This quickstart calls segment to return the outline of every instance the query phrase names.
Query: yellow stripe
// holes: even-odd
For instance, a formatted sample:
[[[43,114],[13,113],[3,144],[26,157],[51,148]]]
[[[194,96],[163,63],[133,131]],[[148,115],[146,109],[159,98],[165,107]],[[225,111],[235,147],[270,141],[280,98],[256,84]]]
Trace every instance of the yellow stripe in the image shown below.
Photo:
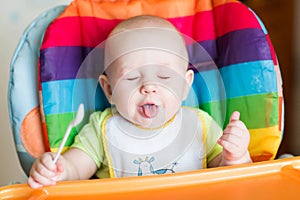
[[[107,141],[106,136],[106,125],[108,120],[112,115],[113,114],[108,114],[110,115],[107,115],[103,121],[102,126],[102,139],[104,150],[105,155],[107,159],[109,172],[111,178],[114,178],[115,176],[113,168],[113,166],[111,157],[109,153]]]
[[[254,161],[260,161],[274,159],[275,157],[281,141],[281,132],[279,129],[278,125],[272,127],[257,129],[251,129],[249,130],[251,137],[250,143],[248,148],[251,156]]]
[[[106,1],[90,1],[74,0],[60,16],[59,18],[65,17],[76,16],[90,16],[105,19],[126,19],[130,17],[143,14],[160,16],[166,18],[171,18],[194,15],[194,14],[199,12],[212,10],[212,8],[224,4],[233,2],[237,3],[239,2],[236,0],[187,0],[189,1],[183,0],[132,0],[112,1],[114,2]]]
[[[67,151],[70,147],[69,146],[65,146],[62,151],[62,154]],[[58,150],[58,148],[50,148],[50,151],[53,152],[57,152]]]

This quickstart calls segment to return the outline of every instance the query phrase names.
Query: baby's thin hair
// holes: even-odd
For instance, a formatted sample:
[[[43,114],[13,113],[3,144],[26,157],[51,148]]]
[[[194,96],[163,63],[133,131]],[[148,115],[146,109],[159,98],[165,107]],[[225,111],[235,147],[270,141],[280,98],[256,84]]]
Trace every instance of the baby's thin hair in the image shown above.
[[[164,28],[178,31],[174,25],[172,23],[165,19],[157,16],[149,15],[138,15],[125,20],[119,23],[113,30],[110,34],[110,36],[115,34],[118,33],[129,30],[137,28]]]

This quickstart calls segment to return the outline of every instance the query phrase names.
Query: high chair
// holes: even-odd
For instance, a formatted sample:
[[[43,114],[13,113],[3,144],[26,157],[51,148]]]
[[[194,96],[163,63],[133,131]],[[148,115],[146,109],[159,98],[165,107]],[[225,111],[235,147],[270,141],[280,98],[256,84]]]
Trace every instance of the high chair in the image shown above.
[[[73,130],[66,144],[65,150],[71,145],[75,136],[88,119],[90,113],[97,110],[102,110],[110,106],[98,84],[98,77],[103,71],[101,64],[103,60],[103,43],[112,29],[121,21],[130,17],[143,14],[160,16],[170,21],[185,36],[189,55],[190,65],[195,71],[195,80],[188,98],[183,104],[200,108],[208,112],[224,128],[228,122],[230,115],[234,110],[240,111],[241,117],[250,131],[251,137],[249,148],[252,160],[256,162],[274,160],[281,141],[283,132],[283,100],[281,76],[278,63],[268,33],[263,24],[252,10],[236,0],[162,0],[130,0],[126,1],[86,0],[74,0],[70,5],[56,7],[47,11],[36,19],[26,30],[17,48],[11,64],[11,69],[8,98],[11,124],[17,151],[23,169],[27,175],[34,159],[46,151],[57,151],[69,123],[75,116],[79,104],[83,103],[85,107],[85,115],[84,122]],[[176,181],[184,181],[182,177],[178,176]],[[156,179],[146,177],[150,182]],[[217,174],[219,169],[212,169]],[[187,172],[187,177],[193,174]],[[172,176],[167,176],[171,182]],[[186,188],[187,192],[192,188]]]

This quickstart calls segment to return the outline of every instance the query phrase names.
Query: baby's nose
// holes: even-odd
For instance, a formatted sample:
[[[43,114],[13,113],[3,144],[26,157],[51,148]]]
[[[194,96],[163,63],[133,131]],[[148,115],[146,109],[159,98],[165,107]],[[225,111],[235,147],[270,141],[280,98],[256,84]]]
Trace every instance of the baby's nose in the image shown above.
[[[153,84],[149,83],[144,85],[141,87],[141,93],[144,94],[156,93],[157,91],[157,87]]]

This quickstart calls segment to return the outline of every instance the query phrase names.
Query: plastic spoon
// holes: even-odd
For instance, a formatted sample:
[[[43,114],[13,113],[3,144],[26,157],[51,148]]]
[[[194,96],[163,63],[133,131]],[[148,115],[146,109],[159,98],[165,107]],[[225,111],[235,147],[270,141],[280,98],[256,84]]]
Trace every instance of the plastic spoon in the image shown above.
[[[75,119],[71,121],[68,127],[61,143],[58,150],[56,155],[54,159],[54,163],[56,163],[58,158],[60,155],[67,140],[67,139],[69,136],[72,129],[73,128],[79,124],[83,119],[84,115],[84,108],[83,104],[80,104],[78,108],[77,113]]]

